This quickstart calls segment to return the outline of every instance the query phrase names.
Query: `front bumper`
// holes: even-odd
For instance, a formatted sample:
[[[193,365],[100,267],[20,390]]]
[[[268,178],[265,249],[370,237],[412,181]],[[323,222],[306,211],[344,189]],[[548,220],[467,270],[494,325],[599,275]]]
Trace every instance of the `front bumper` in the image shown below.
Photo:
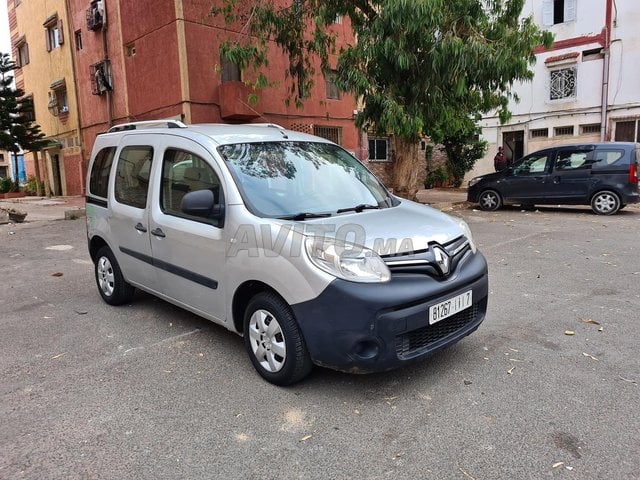
[[[485,317],[487,306],[488,284],[487,265],[483,255],[470,253],[460,261],[454,274],[446,280],[439,280],[426,275],[414,274],[394,274],[390,282],[382,284],[364,284],[335,280],[315,299],[292,306],[312,359],[315,364],[339,370],[357,373],[364,373],[387,370],[422,359],[436,351],[455,343],[476,330]],[[428,311],[430,306],[469,290],[473,291],[473,306],[429,326]]]

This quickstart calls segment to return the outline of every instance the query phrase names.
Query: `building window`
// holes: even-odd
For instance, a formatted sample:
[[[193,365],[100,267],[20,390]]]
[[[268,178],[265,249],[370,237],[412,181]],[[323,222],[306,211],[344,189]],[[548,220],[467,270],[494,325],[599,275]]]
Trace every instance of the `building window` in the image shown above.
[[[314,125],[313,132],[315,136],[321,137],[331,141],[341,146],[342,138],[342,127],[320,126]]]
[[[603,59],[604,57],[603,49],[599,47],[598,48],[587,50],[582,51],[582,61],[590,61]]]
[[[14,45],[16,53],[15,58],[17,67],[21,67],[25,65],[29,64],[29,51],[28,46],[25,35],[22,35],[18,40],[14,42]]]
[[[369,151],[368,153],[370,162],[383,162],[390,161],[388,153],[388,138],[375,138],[369,137],[368,142],[368,147]]]
[[[61,79],[51,84],[50,88],[51,90],[48,95],[48,108],[51,114],[55,116],[63,115],[69,112],[68,102],[65,79]]]
[[[340,93],[338,88],[335,82],[337,74],[334,70],[333,72],[329,72],[325,75],[326,93],[326,97],[329,99],[340,99]]]
[[[221,56],[220,59],[221,66],[222,82],[241,81],[241,71],[239,66],[237,63],[229,61],[225,59]]]
[[[543,0],[543,25],[548,26],[574,21],[576,18],[576,0]]]
[[[538,129],[531,129],[530,132],[530,138],[548,138],[548,128],[542,128]]]
[[[572,67],[550,71],[550,100],[556,100],[568,98],[574,98],[576,95],[576,67]]]
[[[113,90],[112,85],[112,72],[109,60],[106,60],[90,66],[90,76],[92,92],[93,95],[100,95]]]
[[[580,134],[582,135],[599,134],[601,129],[601,128],[600,124],[596,123],[597,124],[586,124],[580,125]]]
[[[554,136],[573,136],[574,132],[574,127],[572,126],[564,126],[560,127],[555,127],[554,130]]]
[[[81,30],[77,30],[74,34],[75,44],[76,50],[80,51],[81,50],[83,49],[82,36]]]
[[[627,120],[625,121],[619,121],[615,122],[615,141],[640,142],[640,131],[639,120]]]
[[[26,120],[30,122],[35,122],[36,118],[35,117],[35,112],[33,99],[33,95],[30,94],[23,97],[22,96],[21,103],[23,115]]]
[[[64,37],[63,33],[62,20],[58,19],[57,13],[51,16],[45,21],[43,25],[45,29],[45,33],[46,47],[49,52],[55,49],[60,47],[64,42]]]
[[[103,0],[92,0],[89,8],[86,13],[87,29],[90,31],[95,31],[99,29],[103,26],[105,17],[105,11],[104,4]]]

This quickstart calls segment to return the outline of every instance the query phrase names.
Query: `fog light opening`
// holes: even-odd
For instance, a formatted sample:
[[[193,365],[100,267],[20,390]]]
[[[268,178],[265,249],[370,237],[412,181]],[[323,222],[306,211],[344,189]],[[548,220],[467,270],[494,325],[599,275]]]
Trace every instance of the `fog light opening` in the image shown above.
[[[363,359],[372,359],[378,356],[380,349],[378,343],[372,340],[364,340],[355,344],[354,349],[354,354],[359,357]]]

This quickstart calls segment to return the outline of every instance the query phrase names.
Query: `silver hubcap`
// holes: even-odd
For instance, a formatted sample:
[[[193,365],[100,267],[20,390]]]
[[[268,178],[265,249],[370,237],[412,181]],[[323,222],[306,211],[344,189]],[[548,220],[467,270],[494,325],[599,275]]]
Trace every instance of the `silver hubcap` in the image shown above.
[[[482,196],[481,201],[481,205],[486,208],[488,209],[492,209],[496,207],[497,205],[497,198],[495,194],[491,193],[487,193]]]
[[[595,206],[599,212],[608,213],[612,211],[615,207],[618,201],[610,194],[603,194],[598,196],[595,200]]]
[[[277,372],[282,369],[286,358],[286,347],[283,332],[278,322],[272,314],[265,310],[257,310],[251,317],[249,321],[249,332],[251,345],[253,353],[260,364],[266,371],[273,373]]]
[[[114,277],[113,268],[108,258],[102,257],[98,260],[97,267],[97,273],[99,286],[104,295],[109,296],[113,295],[114,289]]]

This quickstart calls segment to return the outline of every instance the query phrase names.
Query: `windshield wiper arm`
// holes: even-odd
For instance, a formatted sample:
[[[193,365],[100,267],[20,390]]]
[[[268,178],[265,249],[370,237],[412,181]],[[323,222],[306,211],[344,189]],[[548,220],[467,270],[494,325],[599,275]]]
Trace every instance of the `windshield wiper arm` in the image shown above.
[[[354,212],[359,213],[366,209],[380,209],[380,206],[376,205],[366,204],[360,204],[353,207],[344,208],[340,209],[337,210],[337,213],[342,213],[352,211],[356,211]]]
[[[294,214],[276,217],[284,220],[288,220],[301,221],[306,219],[315,218],[321,218],[330,217],[332,213],[319,213],[302,212]]]

